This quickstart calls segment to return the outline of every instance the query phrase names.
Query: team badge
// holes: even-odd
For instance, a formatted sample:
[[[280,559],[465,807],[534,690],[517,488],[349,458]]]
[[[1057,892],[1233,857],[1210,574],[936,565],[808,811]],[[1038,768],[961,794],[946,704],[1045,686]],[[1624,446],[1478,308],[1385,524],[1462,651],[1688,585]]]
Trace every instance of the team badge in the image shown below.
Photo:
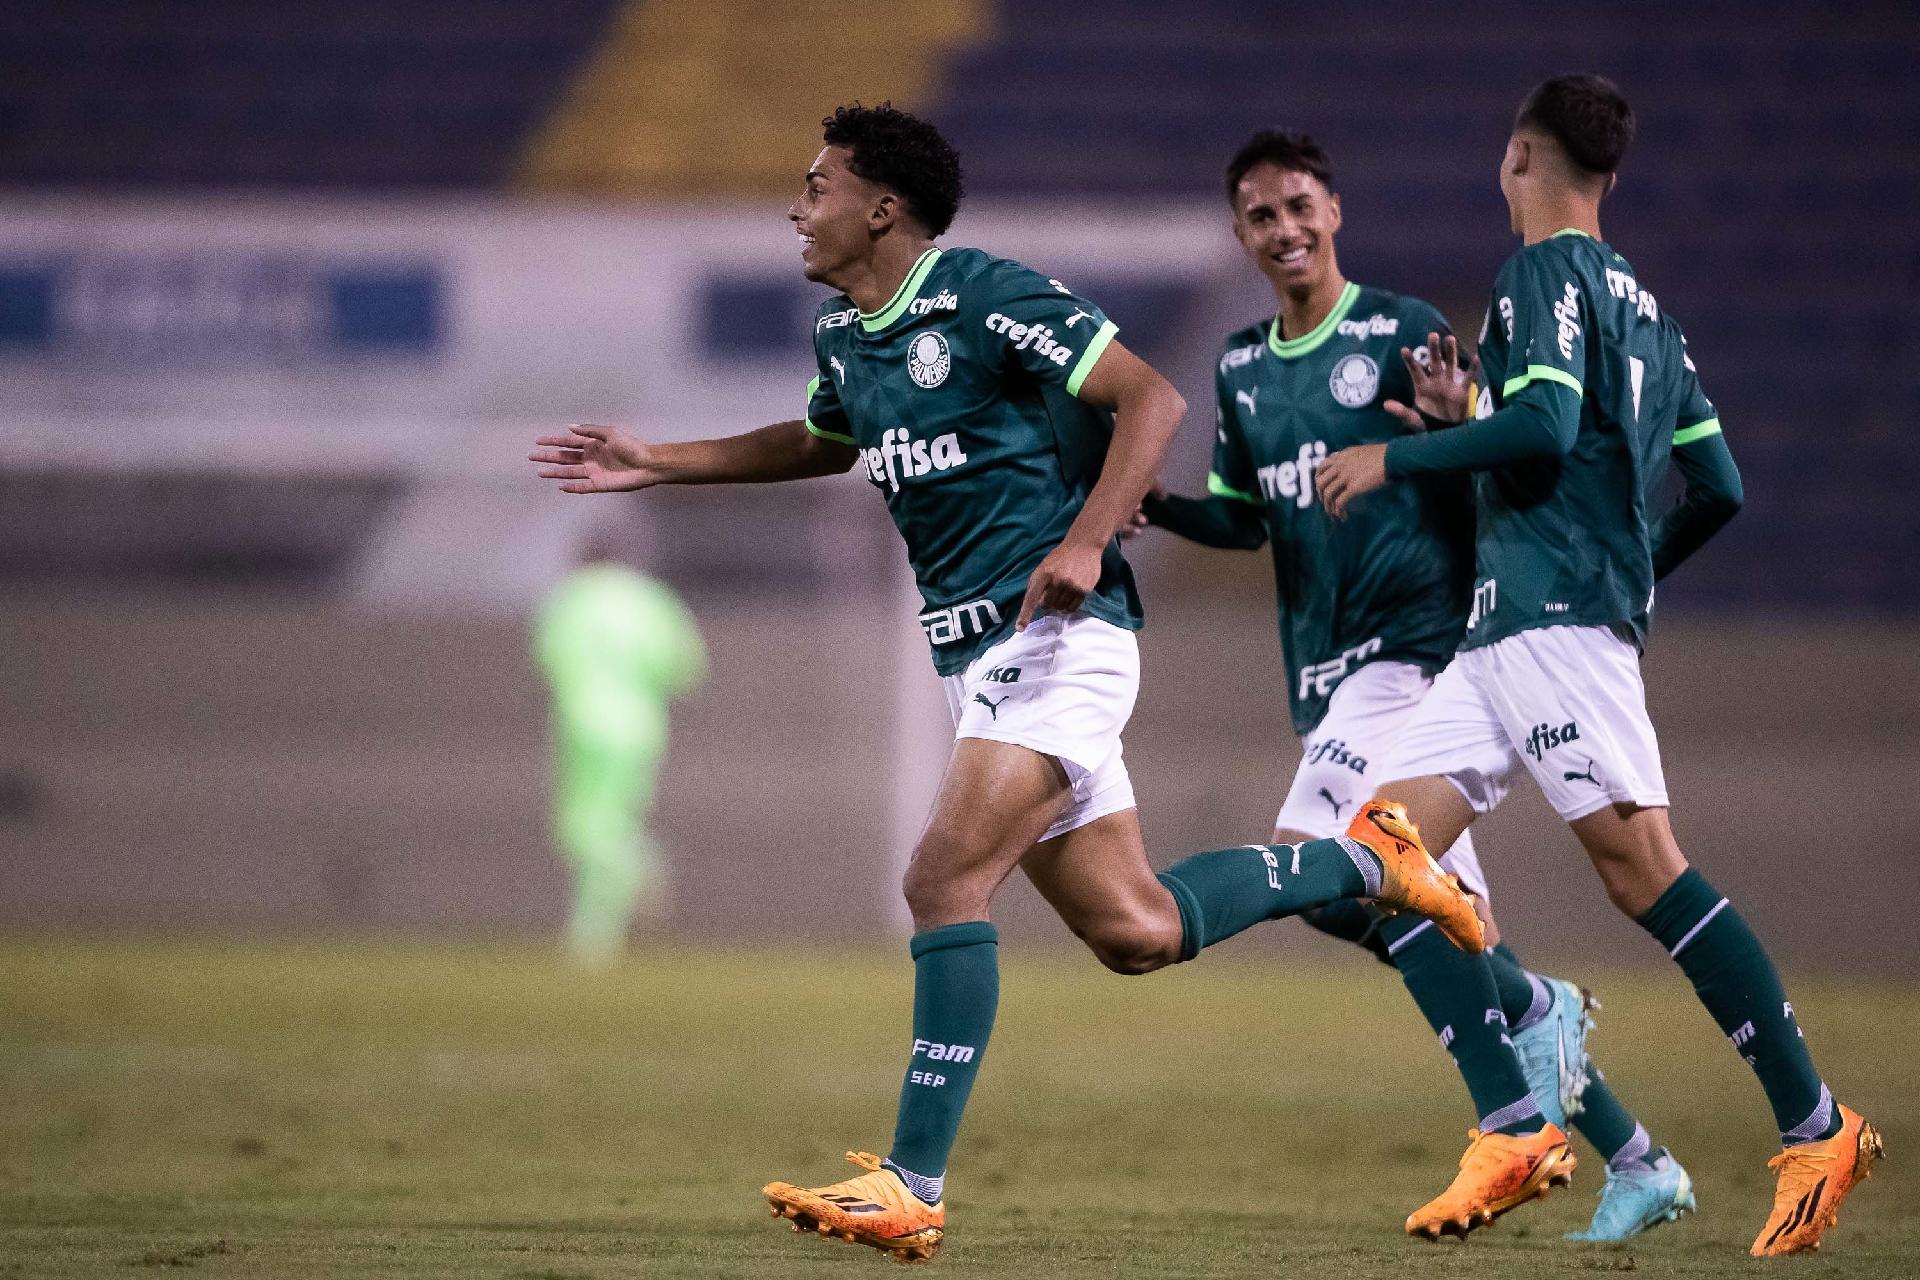
[[[908,371],[914,382],[922,388],[930,389],[940,386],[947,378],[952,363],[947,342],[940,333],[929,330],[917,335],[910,344],[908,354]]]
[[[1342,358],[1333,368],[1329,382],[1331,392],[1336,401],[1345,407],[1359,408],[1371,403],[1378,389],[1379,381],[1378,365],[1366,355],[1355,353]]]

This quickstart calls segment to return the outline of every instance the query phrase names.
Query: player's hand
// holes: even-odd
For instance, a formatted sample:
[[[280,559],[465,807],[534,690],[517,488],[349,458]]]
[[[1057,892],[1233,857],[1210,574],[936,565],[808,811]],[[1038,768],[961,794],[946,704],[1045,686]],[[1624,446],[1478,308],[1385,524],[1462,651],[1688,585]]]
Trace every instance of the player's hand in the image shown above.
[[[1145,513],[1144,505],[1137,508],[1118,532],[1118,536],[1124,540],[1133,538],[1151,526],[1151,522]],[[1157,500],[1165,497],[1166,491],[1163,484],[1156,479],[1151,486],[1146,496]]]
[[[538,473],[541,478],[561,480],[561,492],[582,494],[639,490],[659,482],[650,464],[648,444],[615,427],[590,424],[572,424],[568,434],[543,435],[536,439],[536,447],[528,456],[531,461],[542,465]]]
[[[1044,608],[1065,614],[1076,611],[1099,582],[1104,547],[1062,543],[1037,566],[1031,575],[1016,623],[1016,631],[1023,631],[1039,609]]]
[[[1401,353],[1412,383],[1414,404],[1410,405],[1396,400],[1386,400],[1381,407],[1412,430],[1426,430],[1421,413],[1447,423],[1462,423],[1472,415],[1469,392],[1478,361],[1470,354],[1463,355],[1456,337],[1435,332],[1428,335],[1426,349],[1428,357],[1423,365],[1412,349],[1403,347]]]
[[[1327,458],[1315,469],[1315,481],[1321,502],[1331,519],[1345,519],[1350,505],[1356,498],[1384,487],[1388,482],[1386,467],[1387,444],[1374,443],[1355,446],[1338,451]]]

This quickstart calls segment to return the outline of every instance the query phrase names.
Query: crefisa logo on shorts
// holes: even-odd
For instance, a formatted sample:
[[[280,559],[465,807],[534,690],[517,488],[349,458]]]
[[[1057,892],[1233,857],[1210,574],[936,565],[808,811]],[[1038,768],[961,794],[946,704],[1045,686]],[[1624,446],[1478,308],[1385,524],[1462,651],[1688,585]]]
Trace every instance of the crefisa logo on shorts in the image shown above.
[[[1378,389],[1379,373],[1377,364],[1367,355],[1355,353],[1345,357],[1335,364],[1329,379],[1330,392],[1339,404],[1350,408],[1360,408],[1370,403]]]
[[[1544,752],[1570,743],[1580,738],[1576,723],[1568,722],[1557,728],[1545,723],[1538,724],[1532,729],[1525,746],[1526,753],[1537,760],[1542,758]]]
[[[939,332],[928,330],[917,335],[908,346],[908,371],[914,382],[922,388],[933,389],[945,382],[951,367],[951,358],[947,342]]]

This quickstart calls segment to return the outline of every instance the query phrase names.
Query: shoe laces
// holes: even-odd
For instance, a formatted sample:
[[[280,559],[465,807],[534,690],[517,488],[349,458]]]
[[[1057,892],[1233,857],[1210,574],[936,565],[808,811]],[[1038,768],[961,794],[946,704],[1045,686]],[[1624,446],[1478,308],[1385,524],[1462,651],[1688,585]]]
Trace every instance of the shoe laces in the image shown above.
[[[1500,1136],[1490,1132],[1484,1133],[1476,1128],[1468,1130],[1469,1146],[1460,1159],[1459,1166],[1464,1171],[1472,1164],[1499,1158],[1491,1139]]]
[[[1816,1151],[1815,1147],[1831,1147],[1826,1143],[1809,1143],[1788,1148],[1768,1161],[1768,1169],[1779,1170],[1779,1181],[1775,1201],[1785,1200],[1789,1195],[1797,1198],[1822,1178],[1827,1177],[1839,1154],[1831,1149]]]
[[[882,1159],[868,1152],[848,1151],[844,1155],[848,1161],[857,1165],[871,1173],[881,1172],[882,1167]]]

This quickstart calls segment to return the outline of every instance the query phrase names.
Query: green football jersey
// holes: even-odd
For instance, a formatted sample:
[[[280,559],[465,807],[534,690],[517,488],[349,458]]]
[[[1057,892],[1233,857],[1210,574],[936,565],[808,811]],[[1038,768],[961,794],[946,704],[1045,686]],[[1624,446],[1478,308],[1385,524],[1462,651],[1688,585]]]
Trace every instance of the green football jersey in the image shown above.
[[[1644,647],[1653,595],[1649,508],[1676,443],[1717,423],[1679,329],[1635,278],[1628,263],[1604,243],[1569,229],[1517,252],[1500,271],[1479,347],[1484,383],[1475,414],[1485,418],[1529,385],[1545,381],[1565,385],[1580,397],[1578,432],[1566,455],[1509,464],[1476,475],[1477,573],[1465,647],[1479,647],[1528,629],[1558,625],[1617,625]]]
[[[1112,433],[1112,416],[1078,400],[1081,385],[1117,331],[1102,311],[1055,280],[977,249],[932,249],[923,254],[889,303],[875,314],[863,314],[843,295],[829,300],[817,312],[815,344],[819,370],[808,391],[807,430],[857,448],[868,480],[880,489],[907,549],[926,610],[919,616],[940,674],[952,675],[1012,629],[1032,570],[1062,541],[1098,478]],[[1134,582],[1116,537],[1105,549],[1100,580],[1083,605],[1084,612],[1128,629],[1139,629],[1143,615]]]
[[[1343,523],[1330,520],[1317,498],[1313,472],[1328,455],[1350,446],[1392,440],[1407,429],[1380,406],[1387,398],[1412,403],[1412,385],[1399,352],[1407,346],[1423,357],[1428,333],[1450,331],[1442,315],[1423,301],[1349,283],[1332,311],[1313,331],[1290,340],[1280,339],[1277,319],[1232,334],[1216,371],[1217,437],[1209,489],[1214,495],[1255,505],[1263,515],[1274,567],[1280,629],[1293,725],[1303,736],[1320,723],[1338,681],[1371,660],[1406,661],[1436,672],[1451,658],[1463,634],[1473,570],[1472,498],[1469,480],[1459,475],[1421,476],[1361,498]]]

